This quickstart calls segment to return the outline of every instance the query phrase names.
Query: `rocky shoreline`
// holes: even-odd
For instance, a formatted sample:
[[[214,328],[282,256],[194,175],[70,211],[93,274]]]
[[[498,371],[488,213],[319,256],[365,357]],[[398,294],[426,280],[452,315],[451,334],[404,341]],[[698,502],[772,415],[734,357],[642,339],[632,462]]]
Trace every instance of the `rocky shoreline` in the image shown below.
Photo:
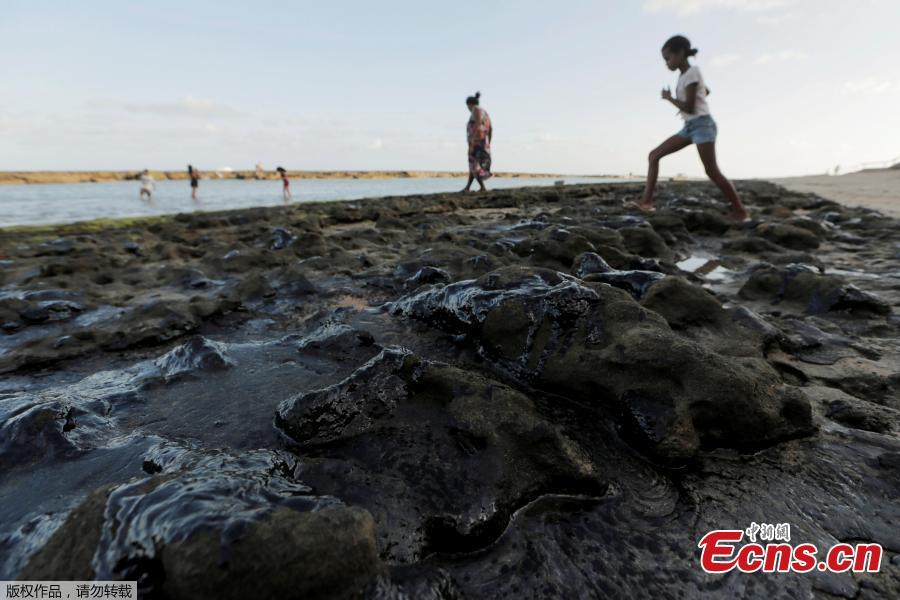
[[[634,184],[602,184],[401,197],[189,214],[101,228],[0,232],[0,499],[0,579],[137,579],[147,598],[257,597],[354,598],[887,598],[900,596],[900,229],[895,219],[763,182],[738,183],[755,220],[738,226],[725,219],[727,205],[706,182],[663,183],[656,214],[623,212],[622,200],[639,192]],[[826,548],[840,541],[875,541],[886,549],[880,573],[706,575],[698,564],[697,541],[711,529],[745,529],[751,522],[790,523],[792,539]]]

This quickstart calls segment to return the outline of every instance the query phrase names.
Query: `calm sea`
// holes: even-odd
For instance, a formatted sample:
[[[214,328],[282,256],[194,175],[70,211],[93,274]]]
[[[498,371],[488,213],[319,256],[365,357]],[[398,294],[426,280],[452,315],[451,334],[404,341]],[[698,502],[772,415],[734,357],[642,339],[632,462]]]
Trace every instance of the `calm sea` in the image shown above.
[[[273,206],[282,204],[281,180],[264,181],[211,179],[200,182],[198,203],[191,200],[188,181],[158,181],[152,202],[139,200],[139,182],[19,185],[0,185],[0,227],[17,225],[65,223],[98,218],[132,217],[260,206]],[[294,202],[352,200],[373,197],[451,192],[461,190],[466,181],[461,178],[405,178],[373,180],[359,179],[295,180],[290,183]],[[490,189],[553,185],[553,179],[492,178],[489,182]],[[621,181],[601,178],[563,178],[566,183],[597,183]]]

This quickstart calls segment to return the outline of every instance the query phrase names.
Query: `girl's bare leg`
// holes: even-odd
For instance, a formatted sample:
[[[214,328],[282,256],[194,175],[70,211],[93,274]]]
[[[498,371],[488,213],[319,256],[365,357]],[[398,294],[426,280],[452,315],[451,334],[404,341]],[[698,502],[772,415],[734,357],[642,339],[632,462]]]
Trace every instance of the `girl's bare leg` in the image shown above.
[[[486,191],[486,187],[485,186],[482,178],[476,175],[476,179],[480,187],[480,192],[484,192]]]
[[[726,198],[728,199],[732,206],[731,216],[736,220],[743,221],[749,216],[734,186],[721,172],[717,164],[715,149],[715,142],[697,144],[698,152],[702,161],[707,175],[717,186]]]
[[[678,135],[674,135],[662,142],[658,147],[651,151],[648,157],[649,164],[647,178],[644,192],[641,200],[639,206],[644,209],[650,209],[653,204],[653,195],[658,177],[659,163],[663,157],[676,152],[691,144],[690,139]]]
[[[467,183],[462,192],[469,192],[472,184],[474,180],[474,175],[470,172]]]

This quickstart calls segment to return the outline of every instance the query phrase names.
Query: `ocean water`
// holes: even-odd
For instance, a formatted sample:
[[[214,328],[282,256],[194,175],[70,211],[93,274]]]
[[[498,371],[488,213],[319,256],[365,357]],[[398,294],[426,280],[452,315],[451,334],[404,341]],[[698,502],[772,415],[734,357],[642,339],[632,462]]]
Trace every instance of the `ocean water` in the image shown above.
[[[101,218],[133,217],[261,206],[274,206],[283,204],[281,180],[258,180],[211,179],[200,181],[197,203],[191,200],[189,181],[159,181],[151,203],[139,199],[140,184],[136,181],[97,183],[18,185],[0,185],[0,227],[20,225],[65,223]],[[290,183],[294,203],[334,200],[352,200],[375,197],[451,192],[461,190],[465,184],[465,178],[400,178],[372,180],[361,179],[295,180]],[[502,178],[496,177],[488,181],[489,189],[554,185],[555,178]],[[623,181],[616,179],[592,178],[562,178],[567,183],[597,183]]]

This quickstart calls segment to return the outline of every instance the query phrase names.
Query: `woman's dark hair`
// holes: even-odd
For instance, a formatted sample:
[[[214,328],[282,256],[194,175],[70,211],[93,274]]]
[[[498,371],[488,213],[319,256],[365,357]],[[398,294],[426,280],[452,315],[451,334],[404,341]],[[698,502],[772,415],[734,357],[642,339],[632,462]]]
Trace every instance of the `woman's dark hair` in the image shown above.
[[[467,105],[473,105],[478,106],[479,104],[480,94],[481,96],[480,91],[476,92],[474,96],[471,96],[467,97],[466,102]]]
[[[191,174],[193,170],[192,164],[191,166],[190,163],[187,167],[187,170],[189,174]]]
[[[684,52],[686,56],[692,56],[696,55],[698,51],[696,48],[692,48],[690,41],[685,36],[677,35],[668,39],[663,46],[661,50],[669,50],[675,52]]]

